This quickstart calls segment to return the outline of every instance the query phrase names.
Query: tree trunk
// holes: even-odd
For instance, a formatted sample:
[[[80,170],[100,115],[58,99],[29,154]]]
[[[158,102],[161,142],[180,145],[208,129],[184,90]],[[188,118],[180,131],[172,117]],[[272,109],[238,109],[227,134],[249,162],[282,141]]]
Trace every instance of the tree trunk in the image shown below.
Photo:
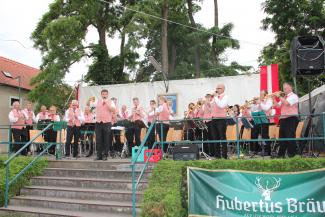
[[[198,45],[198,43],[196,43],[195,48],[195,77],[198,78],[200,77],[200,51]],[[188,8],[188,14],[192,27],[194,27],[196,28],[197,26],[194,19],[193,14],[193,7],[192,0],[187,0]]]
[[[125,47],[125,33],[123,30],[121,33],[121,37],[120,52],[120,65],[119,72],[122,77],[123,75],[123,74],[125,63],[124,49]]]
[[[162,15],[163,20],[162,21],[162,33],[161,37],[162,37],[161,41],[162,57],[162,70],[166,75],[168,78],[168,21],[167,23],[168,15],[168,0],[163,0]]]
[[[169,70],[169,74],[173,74],[173,73],[175,70],[176,63],[177,57],[177,53],[176,44],[174,43],[172,43],[171,48],[171,58]]]
[[[218,14],[218,0],[214,0],[214,27],[219,27]],[[217,64],[218,60],[218,57],[216,52],[214,48],[215,44],[216,44],[217,38],[216,36],[213,36],[212,45],[212,60],[214,64]]]

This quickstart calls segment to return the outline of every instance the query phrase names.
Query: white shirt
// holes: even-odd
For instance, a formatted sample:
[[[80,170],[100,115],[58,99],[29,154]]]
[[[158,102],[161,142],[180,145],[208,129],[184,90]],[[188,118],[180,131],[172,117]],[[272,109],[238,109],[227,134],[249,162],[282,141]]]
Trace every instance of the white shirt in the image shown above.
[[[78,119],[81,123],[85,121],[85,119],[82,111],[80,110],[79,109],[79,114]],[[68,109],[67,111],[66,109],[64,120],[68,122],[70,121],[69,116],[69,111],[71,109]]]
[[[37,123],[40,119],[40,113],[38,113],[35,120],[36,122]],[[46,117],[45,120],[49,119],[47,111],[45,117]]]
[[[291,106],[298,103],[299,101],[299,97],[295,94],[292,92],[291,92],[288,94],[287,95],[286,99],[287,101],[290,105]],[[279,105],[283,104],[282,103],[281,100],[278,104]]]
[[[10,123],[13,123],[18,121],[18,118],[16,117],[14,117],[14,115],[13,111],[10,111],[9,115],[8,115]]]
[[[156,110],[157,113],[161,113],[163,110],[163,105],[159,105],[157,109]]]
[[[55,115],[54,121],[58,121],[56,122],[60,121],[60,116],[59,115]]]
[[[218,95],[223,98],[219,99],[218,96],[215,96],[213,101],[211,102],[215,102],[218,107],[222,109],[227,107],[228,105],[228,96],[223,93],[224,94]]]
[[[37,119],[34,112],[32,110],[32,119],[34,123],[37,123]],[[28,117],[29,118],[27,109],[24,109],[23,112],[24,115],[27,121]]]
[[[265,100],[267,101],[262,101],[260,102],[260,106],[261,110],[266,111],[270,110],[271,109],[273,104],[272,99],[268,98],[270,99]]]

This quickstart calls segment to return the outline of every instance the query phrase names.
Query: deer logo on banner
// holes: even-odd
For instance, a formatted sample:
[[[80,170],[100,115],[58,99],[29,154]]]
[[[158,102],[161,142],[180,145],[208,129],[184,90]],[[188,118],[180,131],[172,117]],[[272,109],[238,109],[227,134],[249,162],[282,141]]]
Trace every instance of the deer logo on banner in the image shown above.
[[[262,193],[262,197],[264,197],[264,200],[267,201],[271,201],[271,193],[280,187],[281,179],[282,178],[278,178],[278,179],[274,177],[273,176],[272,181],[266,179],[263,183],[263,178],[261,177],[256,177],[255,183],[257,187]]]

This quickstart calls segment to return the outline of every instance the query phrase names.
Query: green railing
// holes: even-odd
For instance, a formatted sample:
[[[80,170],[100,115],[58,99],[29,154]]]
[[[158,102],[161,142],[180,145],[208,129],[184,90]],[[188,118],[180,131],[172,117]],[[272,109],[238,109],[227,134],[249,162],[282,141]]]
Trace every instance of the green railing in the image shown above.
[[[61,131],[65,126],[64,122],[54,122],[56,123],[51,123],[47,125],[46,124],[44,129],[40,130],[41,131],[29,141],[27,143],[25,142],[12,142],[12,129],[11,125],[9,125],[8,132],[9,133],[8,138],[8,142],[1,142],[1,144],[8,144],[8,158],[4,163],[6,169],[5,186],[5,206],[7,209],[9,197],[9,189],[11,184],[12,184],[31,167],[38,159],[46,153],[47,153],[48,149],[54,145],[59,145],[59,146],[56,151],[60,150],[61,152],[62,142],[61,138],[62,138]],[[10,173],[10,164],[12,160],[13,160],[25,150],[23,149],[25,149],[31,145],[32,144],[41,144],[46,145],[40,153],[33,158],[29,164],[25,167],[17,174],[10,180],[9,181]],[[34,142],[35,140],[52,127],[53,127],[55,131],[60,131],[59,137],[60,141],[59,143],[51,143],[47,142],[39,143]],[[25,144],[15,153],[11,153],[11,148],[13,144]],[[5,125],[1,125],[0,128],[1,129],[7,129],[2,127]],[[57,160],[58,159],[58,155],[56,155]]]
[[[171,143],[175,144],[196,144],[219,143],[236,143],[236,151],[237,157],[239,160],[241,151],[240,148],[240,144],[244,142],[257,142],[280,141],[304,141],[319,140],[323,140],[325,145],[325,111],[321,114],[312,114],[313,117],[318,116],[322,116],[323,136],[295,138],[280,138],[262,139],[264,138],[258,139],[240,139],[239,119],[242,117],[235,117],[236,133],[236,140],[210,140],[204,141],[200,140],[192,141],[183,141],[163,142],[159,141],[154,142],[152,149],[154,149],[158,143],[163,151],[163,146]],[[132,216],[136,217],[136,192],[142,178],[148,166],[149,160],[153,153],[151,151],[144,164],[144,165],[138,178],[136,180],[135,170],[138,158],[139,158],[140,154],[143,150],[144,146],[145,145],[150,134],[157,124],[161,124],[161,128],[160,132],[161,136],[160,138],[163,138],[163,129],[162,124],[166,122],[172,123],[173,122],[183,122],[187,120],[182,119],[180,120],[167,120],[157,121],[151,124],[140,146],[137,151],[136,156],[133,158],[131,166],[132,170]],[[306,114],[302,114],[298,117],[307,117],[312,115]],[[213,120],[211,119],[194,119],[203,121],[208,120]],[[227,117],[227,119],[234,119],[231,117]],[[212,118],[215,119],[225,119],[223,118]],[[264,118],[267,116],[260,116]]]

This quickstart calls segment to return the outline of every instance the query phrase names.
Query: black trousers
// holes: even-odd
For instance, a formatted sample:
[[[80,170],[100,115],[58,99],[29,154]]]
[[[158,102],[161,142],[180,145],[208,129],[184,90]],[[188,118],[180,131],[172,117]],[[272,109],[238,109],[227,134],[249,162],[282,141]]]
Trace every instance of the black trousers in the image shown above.
[[[204,149],[207,154],[211,156],[215,156],[215,152],[214,145],[213,143],[205,143],[204,145]],[[212,133],[213,132],[212,127],[212,121],[208,121],[210,122],[206,122],[207,128],[208,128],[206,138],[205,136],[205,140],[213,140]]]
[[[128,141],[130,144],[132,148],[134,145],[139,146],[141,145],[141,129],[143,129],[138,126],[139,125],[133,124],[133,126],[129,128],[129,139]],[[134,142],[135,140],[135,144],[133,144]]]
[[[66,141],[65,150],[66,156],[69,156],[70,154],[71,145],[72,139],[74,139],[73,148],[73,157],[76,157],[78,153],[78,144],[80,137],[80,127],[74,126],[73,127],[69,126],[67,128],[67,137]]]
[[[90,133],[86,133],[88,134],[81,134],[82,140],[83,140],[83,144],[82,144],[85,149],[85,151],[89,151],[89,152],[93,153],[94,148],[93,147],[94,144],[93,139],[94,135]]]
[[[96,123],[95,127],[96,139],[97,154],[97,158],[101,159],[104,155],[106,157],[108,156],[108,152],[110,149],[112,145],[111,123]]]
[[[50,129],[48,130],[47,131],[47,142],[50,143],[56,143],[57,141],[57,131],[52,130],[54,129]],[[55,147],[56,145],[55,144],[51,146],[48,150],[48,151],[50,154],[54,154],[55,152]],[[71,139],[70,142],[71,144]]]
[[[280,125],[279,134],[279,138],[294,138],[296,137],[295,132],[296,134],[296,129],[299,121],[297,117],[289,117],[281,119],[280,120]],[[287,151],[288,158],[289,157],[294,157],[296,153],[297,149],[295,140],[291,140],[287,141],[279,141],[280,147],[278,155],[280,157],[284,157]]]
[[[156,140],[156,130],[154,126],[153,128],[149,135],[148,136],[147,142],[146,146],[147,145],[149,149],[152,149],[153,145]],[[148,127],[152,126],[151,125],[150,121],[148,124]]]
[[[111,147],[111,151],[121,152],[123,147],[123,144],[121,142],[121,131],[119,130],[111,130],[112,136],[111,138],[114,138],[114,143]],[[115,123],[114,126],[117,126]]]
[[[261,135],[261,138],[264,139],[269,139],[269,124],[267,123],[263,123],[265,124],[259,124],[254,126],[251,130],[251,139],[258,139],[258,136]],[[269,141],[265,142],[264,141],[262,142],[252,142],[251,145],[251,151],[256,152],[256,153],[262,150],[262,146],[264,143],[264,153],[270,155],[271,153],[271,146]]]
[[[184,132],[184,140],[194,141],[195,139],[195,129],[191,129],[192,128],[188,129],[185,129]]]
[[[167,136],[169,129],[169,124],[162,123],[164,124],[158,123],[160,124],[157,124],[156,128],[159,138],[159,139],[161,142],[165,142],[167,138]],[[163,147],[163,152],[165,152],[166,153],[168,148],[168,144],[164,144]],[[163,133],[163,135],[161,135],[161,134],[161,129]]]
[[[21,129],[18,129],[12,128],[12,133],[14,141],[13,145],[12,146],[11,151],[15,153],[20,150],[20,148],[24,146],[26,141],[26,132],[25,128]],[[23,155],[27,155],[27,149],[25,149],[20,153]]]
[[[212,121],[211,132],[212,130],[211,134],[213,138],[213,140],[226,140],[226,130],[227,126],[226,123],[226,119],[213,119]],[[214,143],[215,155],[216,158],[220,158],[222,157],[226,159],[227,159],[227,143],[223,142],[224,143]]]

